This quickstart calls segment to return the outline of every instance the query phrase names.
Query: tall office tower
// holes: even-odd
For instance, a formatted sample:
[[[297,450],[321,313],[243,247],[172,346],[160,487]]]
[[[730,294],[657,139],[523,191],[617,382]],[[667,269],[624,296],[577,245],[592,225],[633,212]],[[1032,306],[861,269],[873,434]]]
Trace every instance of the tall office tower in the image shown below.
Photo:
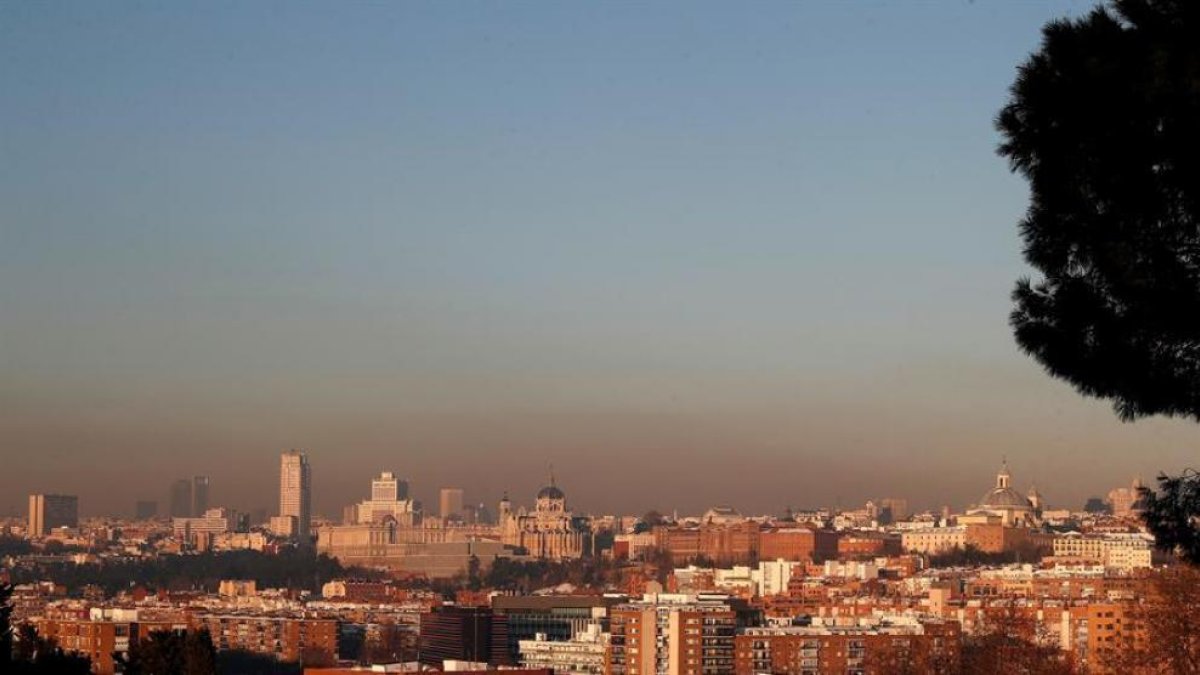
[[[173,482],[170,489],[170,510],[168,515],[171,517],[192,517],[192,481],[185,479],[181,479]]]
[[[885,498],[880,501],[882,507],[890,509],[893,521],[907,521],[910,515],[908,508],[908,503],[906,499],[898,498]]]
[[[380,522],[389,517],[393,519],[401,526],[410,527],[420,523],[414,508],[414,504],[402,496],[407,490],[407,484],[398,478],[391,472],[382,472],[371,480],[371,498],[346,508],[343,514],[345,522],[360,524]]]
[[[206,476],[195,476],[192,480],[192,496],[191,509],[192,517],[199,517],[205,514],[209,508],[209,478]]]
[[[303,543],[310,539],[311,513],[311,470],[305,453],[295,450],[291,450],[281,454],[280,493],[280,517],[291,517],[295,519],[294,536]]]
[[[29,499],[28,537],[32,538],[46,535],[53,529],[61,527],[78,528],[78,500],[77,496],[40,494],[32,494]]]
[[[372,479],[371,490],[371,501],[392,502],[399,500],[399,482],[392,472],[382,472],[377,478]]]
[[[442,488],[440,491],[440,510],[439,515],[444,519],[453,516],[462,517],[464,512],[463,507],[463,490],[459,488]]]
[[[151,500],[138,500],[135,504],[135,515],[137,520],[146,520],[156,518],[158,514],[158,502]]]

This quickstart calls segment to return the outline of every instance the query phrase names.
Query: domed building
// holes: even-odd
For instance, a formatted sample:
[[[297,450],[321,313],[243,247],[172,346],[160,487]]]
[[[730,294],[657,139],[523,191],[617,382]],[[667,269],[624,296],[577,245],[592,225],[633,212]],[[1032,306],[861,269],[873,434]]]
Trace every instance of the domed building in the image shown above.
[[[524,549],[528,555],[539,558],[556,559],[578,558],[591,552],[592,534],[586,518],[577,517],[567,510],[565,493],[556,485],[552,474],[549,484],[537,492],[534,511],[530,512],[523,507],[514,512],[506,494],[499,505],[499,521],[502,543]]]
[[[995,487],[984,494],[976,506],[968,510],[967,517],[991,517],[998,518],[1001,524],[1009,527],[1018,526],[1032,527],[1037,525],[1040,519],[1042,499],[1036,488],[1031,490],[1031,497],[1025,496],[1011,486],[1011,475],[1005,462],[997,476]]]

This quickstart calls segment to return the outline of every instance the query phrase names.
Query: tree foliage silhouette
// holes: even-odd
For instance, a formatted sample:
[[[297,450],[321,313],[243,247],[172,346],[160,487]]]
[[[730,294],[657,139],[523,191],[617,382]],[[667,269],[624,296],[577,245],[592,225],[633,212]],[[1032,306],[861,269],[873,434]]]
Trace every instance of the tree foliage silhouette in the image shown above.
[[[41,637],[31,624],[25,623],[16,628],[12,624],[13,606],[11,602],[13,587],[7,584],[0,584],[0,673],[19,675],[51,674],[58,675],[90,675],[92,668],[91,660],[86,657],[64,652],[54,640]]]
[[[10,666],[13,660],[13,653],[14,635],[11,620],[13,609],[11,602],[13,587],[8,584],[0,583],[0,670]]]
[[[1200,4],[1190,0],[1117,0],[1076,20],[1055,20],[1044,27],[1041,47],[1020,68],[1008,102],[996,120],[1004,139],[998,151],[1031,185],[1031,203],[1020,227],[1026,259],[1041,276],[1017,281],[1011,322],[1018,344],[1054,376],[1070,383],[1083,395],[1110,400],[1123,421],[1153,415],[1178,416],[1200,421],[1200,39]],[[1191,523],[1147,522],[1168,548],[1200,538]],[[1176,513],[1179,509],[1165,508],[1153,513]]]
[[[154,631],[146,638],[135,643],[130,649],[123,671],[127,675],[214,675],[217,671],[217,654],[210,635],[206,629],[183,631]]]

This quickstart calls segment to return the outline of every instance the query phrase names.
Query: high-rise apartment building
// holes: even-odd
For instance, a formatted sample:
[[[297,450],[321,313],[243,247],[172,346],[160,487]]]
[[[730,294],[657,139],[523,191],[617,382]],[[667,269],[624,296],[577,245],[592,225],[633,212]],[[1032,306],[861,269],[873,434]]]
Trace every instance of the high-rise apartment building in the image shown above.
[[[191,517],[201,517],[209,510],[209,478],[206,476],[194,476],[192,482]]]
[[[460,488],[442,488],[440,491],[440,504],[439,515],[444,519],[454,516],[460,518],[464,515],[463,502],[463,490]]]
[[[311,470],[306,454],[296,450],[290,450],[281,454],[280,487],[280,504],[279,511],[280,517],[288,517],[295,518],[294,536],[303,543],[310,539],[311,517]]]
[[[59,527],[78,528],[78,500],[77,496],[42,494],[32,494],[29,499],[29,510],[28,533],[29,538],[45,536],[54,529]]]
[[[173,518],[176,517],[192,517],[192,481],[185,479],[180,479],[173,482],[170,489],[170,509],[168,515]]]
[[[612,640],[609,655],[608,672],[614,675],[653,675],[657,673],[670,673],[674,675],[703,675],[734,672],[737,609],[722,599],[662,594],[613,608],[610,615]]]

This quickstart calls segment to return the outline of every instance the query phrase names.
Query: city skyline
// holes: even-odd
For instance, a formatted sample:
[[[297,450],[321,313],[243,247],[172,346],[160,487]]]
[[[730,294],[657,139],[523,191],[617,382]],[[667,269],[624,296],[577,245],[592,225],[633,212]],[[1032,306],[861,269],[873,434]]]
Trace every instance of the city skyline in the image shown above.
[[[655,2],[172,2],[48,0],[0,3],[0,565],[0,673],[31,675],[454,673],[458,675],[1155,675],[1196,670],[1200,658],[1200,476],[1200,86],[1200,2],[1149,0],[862,2],[666,0]]]
[[[345,518],[345,509],[365,499],[376,502],[412,501],[426,517],[444,518],[448,515],[465,516],[461,513],[444,514],[448,492],[465,507],[479,505],[489,509],[507,498],[516,506],[533,506],[535,494],[544,488],[559,484],[554,473],[540,477],[525,475],[519,483],[528,485],[528,490],[484,486],[475,492],[465,488],[415,484],[404,475],[384,469],[365,475],[351,477],[353,486],[344,501],[328,497],[319,500],[328,508],[320,509],[312,506],[320,492],[314,489],[309,451],[292,449],[275,455],[277,497],[274,505],[218,498],[210,504],[246,514],[262,513],[268,520],[274,515],[299,517],[298,512],[307,511],[312,517],[337,522]],[[954,501],[937,498],[935,488],[916,494],[904,494],[886,489],[859,499],[839,499],[831,502],[792,500],[760,508],[720,499],[718,495],[700,495],[681,504],[655,504],[637,507],[594,508],[572,497],[572,505],[585,514],[639,515],[652,510],[667,514],[695,515],[713,507],[729,507],[748,516],[778,516],[786,511],[812,509],[856,510],[869,501],[884,505],[898,499],[909,512],[919,511],[937,513],[943,508],[964,509],[979,504],[978,493],[991,473],[982,471],[970,499]],[[1012,480],[1007,457],[1001,457],[1001,471],[1006,477],[1005,487],[1013,487],[1018,493],[1037,492],[1047,508],[1078,510],[1090,499],[1110,500],[1113,493],[1126,490],[1131,481],[1136,487],[1144,484],[1144,476],[1134,475],[1095,487],[1081,500],[1067,501],[1046,497],[1046,483],[1019,472],[1010,486],[1007,481]],[[138,498],[113,511],[81,509],[83,517],[121,517],[142,507],[148,501]],[[181,517],[198,517],[211,505],[207,502],[200,512],[189,511]],[[1121,497],[1125,508],[1137,495],[1131,492]],[[208,476],[196,476],[194,480],[204,479],[206,489],[209,484]],[[578,487],[587,494],[586,481],[581,480]],[[59,491],[76,499],[75,492]],[[23,512],[14,509],[12,516]],[[574,489],[569,479],[568,488]]]
[[[941,502],[960,505],[975,497],[978,470],[1007,455],[1056,502],[1073,504],[1133,477],[1179,472],[1195,457],[1196,425],[1162,418],[1123,425],[1104,402],[1083,399],[1018,352],[1007,324],[1012,281],[1025,273],[1016,225],[1028,202],[1025,187],[998,156],[992,120],[1047,19],[1084,13],[1092,2],[958,3],[882,6],[769,4],[757,13],[711,3],[581,8],[409,6],[230,8],[6,4],[0,8],[0,78],[13,103],[0,110],[0,133],[9,161],[0,165],[0,454],[12,469],[0,476],[0,510],[23,512],[22,494],[78,493],[84,512],[126,512],[130,499],[110,488],[138,475],[137,496],[170,508],[161,486],[198,472],[210,476],[222,502],[272,509],[260,478],[283,447],[306,447],[324,459],[313,508],[332,516],[358,493],[361,477],[390,466],[414,482],[422,502],[435,504],[438,486],[456,485],[488,502],[537,489],[543,466],[552,461],[588,510],[698,509],[715,500],[762,512],[803,503],[851,503],[893,493],[917,502],[935,475]]]

